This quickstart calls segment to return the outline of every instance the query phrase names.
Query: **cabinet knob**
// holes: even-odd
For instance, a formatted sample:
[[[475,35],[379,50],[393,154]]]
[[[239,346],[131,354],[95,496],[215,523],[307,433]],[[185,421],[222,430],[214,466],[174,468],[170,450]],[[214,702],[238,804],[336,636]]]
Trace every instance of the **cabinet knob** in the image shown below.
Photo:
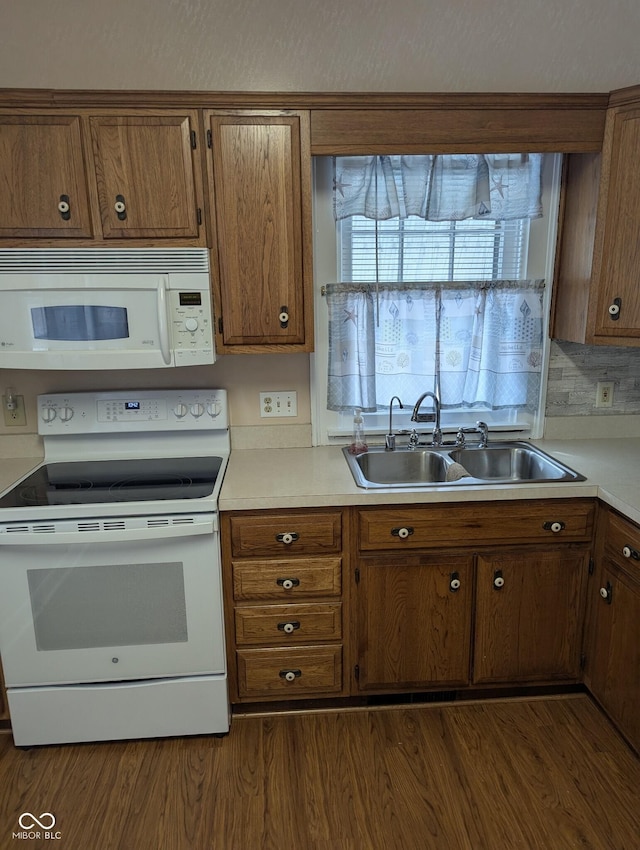
[[[69,220],[71,216],[70,211],[69,195],[61,194],[59,200],[57,207],[62,219],[65,220]]]
[[[280,308],[279,319],[280,325],[283,329],[288,327],[289,317],[289,313],[288,308],[285,304]]]
[[[118,194],[115,199],[114,208],[116,212],[117,216],[119,220],[126,220],[127,216],[126,209],[126,204],[124,196]]]
[[[282,631],[286,634],[292,634],[296,630],[300,628],[300,621],[293,621],[291,622],[279,623],[277,626],[278,630]]]
[[[461,586],[461,582],[459,577],[459,573],[455,572],[450,575],[450,592],[457,592]]]
[[[283,533],[277,534],[275,538],[277,542],[280,542],[286,545],[289,545],[295,541],[299,539],[299,535],[295,532],[287,532]]]
[[[621,308],[621,298],[618,297],[614,299],[611,305],[609,306],[608,311],[610,318],[615,321],[619,319]]]
[[[414,531],[413,527],[400,527],[391,529],[391,534],[400,538],[405,539],[412,535]]]
[[[558,533],[565,529],[565,523],[561,521],[554,521],[552,522],[544,522],[542,527],[546,530],[549,530],[554,533]]]
[[[498,570],[494,572],[493,584],[494,588],[498,590],[502,589],[504,585],[504,579],[502,571]]]
[[[612,592],[613,588],[610,582],[607,582],[606,587],[601,587],[599,592],[601,596],[608,604],[612,604]]]
[[[279,578],[276,580],[276,584],[286,590],[289,590],[295,587],[299,586],[300,582],[298,578]]]
[[[629,558],[635,560],[640,560],[640,552],[629,545],[625,545],[622,549],[622,553],[625,558]]]
[[[294,682],[296,678],[301,677],[302,671],[298,669],[294,670],[281,670],[279,674],[280,677],[285,679],[288,682]]]

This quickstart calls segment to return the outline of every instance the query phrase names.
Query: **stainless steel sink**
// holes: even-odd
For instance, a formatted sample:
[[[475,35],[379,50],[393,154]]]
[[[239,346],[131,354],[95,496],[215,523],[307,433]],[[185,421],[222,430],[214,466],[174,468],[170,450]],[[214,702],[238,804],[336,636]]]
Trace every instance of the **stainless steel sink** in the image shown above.
[[[582,476],[543,452],[527,444],[519,443],[515,444],[496,444],[483,448],[464,448],[452,450],[449,457],[461,464],[473,477],[484,480],[496,480],[514,482],[557,481],[584,480]]]
[[[523,442],[490,443],[487,447],[398,448],[393,451],[387,451],[382,447],[371,447],[368,452],[358,455],[351,455],[347,448],[342,449],[357,486],[364,488],[420,488],[438,486],[459,486],[513,483],[562,482],[586,480],[582,475],[530,444]]]

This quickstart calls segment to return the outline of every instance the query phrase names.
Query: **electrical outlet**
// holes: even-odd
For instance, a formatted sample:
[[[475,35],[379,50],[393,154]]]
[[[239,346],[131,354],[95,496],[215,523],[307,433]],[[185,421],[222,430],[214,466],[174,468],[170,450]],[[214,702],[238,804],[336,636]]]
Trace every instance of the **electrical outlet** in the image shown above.
[[[277,417],[293,417],[297,416],[297,392],[293,391],[260,392],[260,414],[262,418]]]
[[[7,407],[7,396],[2,396],[2,403],[4,414],[4,423],[6,427],[21,426],[26,426],[26,413],[23,395],[12,395],[11,398],[15,406],[12,410]]]
[[[613,400],[614,382],[597,382],[596,399],[596,408],[611,408],[613,404]]]

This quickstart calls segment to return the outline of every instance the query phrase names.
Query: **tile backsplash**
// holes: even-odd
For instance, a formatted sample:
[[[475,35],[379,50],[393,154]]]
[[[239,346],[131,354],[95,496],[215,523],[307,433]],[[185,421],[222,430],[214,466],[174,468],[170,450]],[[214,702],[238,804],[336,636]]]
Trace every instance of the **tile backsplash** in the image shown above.
[[[550,357],[546,401],[546,417],[575,416],[601,416],[627,414],[640,414],[640,348],[591,346],[561,341],[552,341]],[[596,408],[596,386],[599,381],[609,381],[614,382],[613,403],[611,408]]]

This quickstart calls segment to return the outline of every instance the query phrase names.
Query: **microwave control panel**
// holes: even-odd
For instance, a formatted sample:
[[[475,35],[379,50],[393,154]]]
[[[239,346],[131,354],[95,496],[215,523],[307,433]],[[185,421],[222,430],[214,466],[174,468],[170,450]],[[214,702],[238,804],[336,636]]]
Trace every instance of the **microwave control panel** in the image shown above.
[[[170,304],[172,346],[176,365],[186,365],[212,362],[209,358],[213,351],[213,336],[211,298],[210,291],[189,291],[173,290],[169,292]],[[203,360],[203,354],[207,359]]]

